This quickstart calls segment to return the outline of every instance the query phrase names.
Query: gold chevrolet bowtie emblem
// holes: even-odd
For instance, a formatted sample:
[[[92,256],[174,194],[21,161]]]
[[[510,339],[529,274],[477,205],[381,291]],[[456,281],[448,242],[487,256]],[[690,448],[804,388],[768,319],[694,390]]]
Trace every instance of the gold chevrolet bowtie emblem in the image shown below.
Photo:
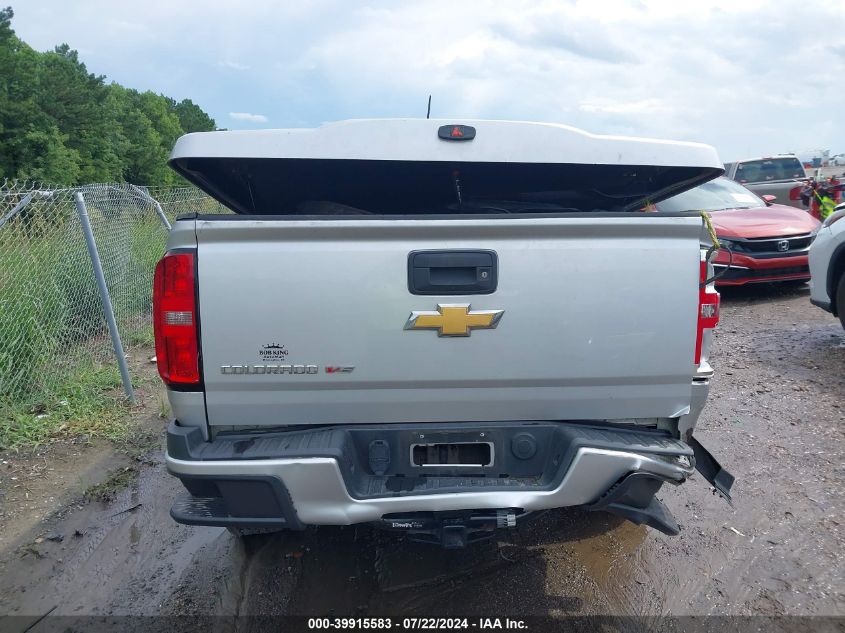
[[[438,330],[438,336],[470,336],[472,329],[491,329],[496,327],[505,310],[484,310],[472,311],[470,304],[438,304],[437,311],[416,311],[412,312],[405,325],[404,329],[431,329]]]

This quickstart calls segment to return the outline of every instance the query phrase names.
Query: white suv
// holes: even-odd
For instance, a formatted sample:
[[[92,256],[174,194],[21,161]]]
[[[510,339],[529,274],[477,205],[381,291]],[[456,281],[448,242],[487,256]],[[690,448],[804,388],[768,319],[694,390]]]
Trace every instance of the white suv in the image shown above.
[[[809,252],[809,263],[811,274],[811,303],[837,315],[845,328],[845,203],[837,206],[834,212],[824,222]]]

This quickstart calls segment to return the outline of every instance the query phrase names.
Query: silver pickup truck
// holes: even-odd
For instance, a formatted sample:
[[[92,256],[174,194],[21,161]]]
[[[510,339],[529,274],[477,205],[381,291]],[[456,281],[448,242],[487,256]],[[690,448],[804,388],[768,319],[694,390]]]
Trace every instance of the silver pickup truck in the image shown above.
[[[725,176],[738,182],[770,203],[775,201],[779,204],[793,206],[799,208],[806,208],[802,203],[800,194],[806,180],[806,173],[799,159],[793,153],[760,158],[739,160],[725,164]]]
[[[226,526],[237,532],[369,523],[449,547],[461,547],[538,510],[569,506],[612,512],[674,535],[679,525],[654,495],[664,483],[681,484],[696,468],[726,497],[734,478],[692,437],[713,373],[706,357],[719,303],[702,246],[709,241],[698,213],[640,213],[643,206],[696,186],[723,173],[714,149],[698,144],[596,136],[560,125],[486,121],[375,120],[342,122],[311,129],[199,133],[178,139],[170,166],[235,211],[230,215],[191,215],[178,218],[155,274],[154,303],[157,359],[175,417],[168,430],[166,465],[189,491],[172,506],[172,518],[184,524]]]

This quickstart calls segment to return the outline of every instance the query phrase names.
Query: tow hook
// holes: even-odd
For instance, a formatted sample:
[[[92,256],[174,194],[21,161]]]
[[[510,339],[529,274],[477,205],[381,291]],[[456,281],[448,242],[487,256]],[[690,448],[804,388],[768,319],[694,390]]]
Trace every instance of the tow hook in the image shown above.
[[[733,506],[730,491],[736,478],[721,466],[708,450],[694,437],[689,437],[688,444],[693,448],[696,469],[732,507]]]

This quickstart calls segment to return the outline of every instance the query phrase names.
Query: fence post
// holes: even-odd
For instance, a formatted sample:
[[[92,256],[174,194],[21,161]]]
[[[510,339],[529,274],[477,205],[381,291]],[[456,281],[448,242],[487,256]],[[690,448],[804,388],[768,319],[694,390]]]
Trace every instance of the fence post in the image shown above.
[[[23,199],[18,202],[12,210],[3,217],[0,221],[0,228],[4,225],[16,215],[22,211],[30,202],[34,196],[34,192],[29,192],[31,193],[26,194]]]
[[[172,228],[170,223],[162,209],[158,201],[140,188],[133,184],[129,185],[139,196],[153,204],[162,223],[169,232]]]
[[[75,191],[74,197],[83,232],[85,237],[89,254],[93,267],[116,358],[118,363],[125,392],[128,399],[131,403],[135,403],[134,393],[122,344],[118,330],[110,297],[107,287],[101,263],[85,203],[81,192]]]

